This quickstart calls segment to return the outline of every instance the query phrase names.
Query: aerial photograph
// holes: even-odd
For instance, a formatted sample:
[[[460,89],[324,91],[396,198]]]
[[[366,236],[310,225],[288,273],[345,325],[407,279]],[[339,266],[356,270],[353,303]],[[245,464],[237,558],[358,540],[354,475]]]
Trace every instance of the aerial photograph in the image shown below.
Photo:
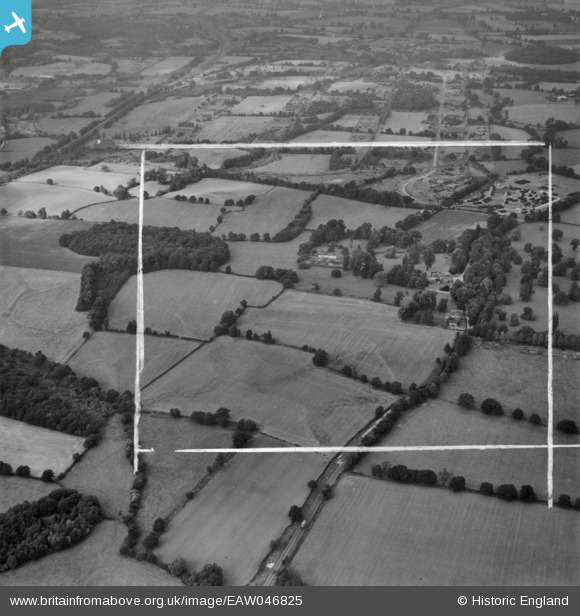
[[[276,587],[523,586],[580,587],[580,6],[571,0],[32,0],[32,18],[18,9],[29,0],[0,4],[0,586]]]

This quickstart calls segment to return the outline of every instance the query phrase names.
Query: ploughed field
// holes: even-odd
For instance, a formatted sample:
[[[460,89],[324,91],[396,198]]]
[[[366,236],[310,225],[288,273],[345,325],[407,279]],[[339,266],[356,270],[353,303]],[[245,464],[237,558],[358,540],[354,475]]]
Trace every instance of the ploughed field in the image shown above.
[[[302,503],[308,494],[307,481],[317,478],[326,464],[325,459],[318,454],[292,453],[248,454],[238,453],[218,475],[172,519],[155,552],[162,562],[171,563],[175,558],[183,557],[191,569],[199,570],[201,564],[215,562],[224,569],[225,585],[246,585],[269,550],[270,541],[278,538],[289,523],[287,512],[293,504]],[[265,446],[281,446],[270,439],[260,438]],[[186,457],[199,454],[179,454]]]
[[[580,552],[579,548],[580,518],[577,511],[560,509],[549,510],[544,504],[531,505],[468,493],[454,493],[449,490],[406,485],[346,475],[341,481],[292,562],[292,566],[307,584],[336,586],[349,585],[388,586],[419,585],[523,585],[527,586],[576,585],[580,582]]]
[[[286,291],[267,308],[250,310],[242,316],[239,327],[243,330],[262,331],[271,330],[273,337],[282,342],[300,347],[304,345],[327,351],[332,365],[339,367],[347,364],[368,377],[378,376],[383,381],[400,381],[406,387],[413,381],[419,384],[427,378],[435,366],[436,357],[441,354],[446,343],[452,341],[453,333],[438,327],[430,327],[407,324],[400,321],[397,308],[380,303],[363,300],[290,291]]]

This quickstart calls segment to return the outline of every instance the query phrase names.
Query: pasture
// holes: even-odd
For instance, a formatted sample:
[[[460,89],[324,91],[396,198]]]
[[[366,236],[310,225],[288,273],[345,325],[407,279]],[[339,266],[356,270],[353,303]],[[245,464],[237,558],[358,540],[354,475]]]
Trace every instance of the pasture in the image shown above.
[[[64,272],[0,266],[0,343],[32,352],[40,350],[51,360],[63,363],[69,355],[82,342],[82,334],[88,327],[85,313],[74,312],[80,287],[80,275]]]
[[[62,186],[49,186],[45,184],[16,181],[0,186],[0,200],[9,214],[15,214],[29,210],[36,212],[41,208],[45,208],[48,216],[56,215],[60,216],[64,210],[74,211],[87,205],[111,200],[112,197],[96,192]]]
[[[80,461],[74,465],[61,482],[64,487],[76,489],[80,492],[97,496],[105,512],[112,517],[116,517],[119,512],[126,513],[130,502],[130,493],[134,477],[133,473],[132,460],[128,460],[125,454],[127,440],[119,416],[113,416],[108,421],[103,431],[101,440],[97,446],[88,450]]]
[[[24,478],[17,476],[0,476],[0,513],[4,512],[16,505],[27,501],[31,502],[39,499],[47,495],[54,490],[54,486],[48,483],[28,478]]]
[[[0,150],[0,164],[17,162],[26,158],[30,159],[43,148],[54,143],[53,139],[42,137],[31,137],[25,138],[7,140],[4,148]]]
[[[213,448],[226,448],[231,446],[233,432],[216,426],[210,427],[193,423],[186,414],[179,419],[174,418],[167,414],[150,413],[144,412],[140,420],[140,442],[142,447],[153,448],[154,452],[146,454],[148,469],[148,479],[138,517],[141,526],[146,533],[150,531],[156,518],[169,516],[184,500],[187,492],[193,490],[196,486],[207,474],[207,467],[213,463],[216,456],[211,453],[174,453],[178,449]],[[228,473],[229,467],[222,472]]]
[[[381,127],[381,133],[390,128],[394,133],[398,133],[401,129],[405,129],[408,135],[411,131],[414,133],[430,128],[429,124],[427,120],[428,114],[424,112],[413,112],[391,111],[389,117]]]
[[[292,504],[302,504],[308,493],[307,482],[320,474],[325,464],[325,459],[317,454],[292,453],[287,455],[278,454],[237,454],[224,471],[219,473],[210,483],[171,520],[168,530],[161,536],[161,545],[154,551],[162,561],[168,563],[179,557],[184,557],[191,569],[199,569],[200,565],[207,562],[215,562],[223,568],[226,585],[244,585],[249,583],[260,563],[269,551],[269,542],[280,536],[289,523],[287,513]],[[271,439],[259,439],[266,445],[274,446]],[[183,456],[194,456],[199,454],[176,454]]]
[[[246,138],[252,135],[259,135],[267,130],[274,120],[270,117],[264,116],[231,116],[219,116],[207,124],[195,136],[198,141],[208,140],[212,142],[238,141]]]
[[[114,124],[113,129],[119,130],[120,129],[134,131],[147,131],[154,130],[168,126],[177,126],[180,122],[189,120],[195,113],[200,105],[203,101],[203,97],[185,97],[183,98],[171,98],[158,102],[154,102],[141,105],[119,120]]]
[[[233,115],[271,115],[280,111],[284,111],[287,105],[292,99],[293,95],[275,95],[271,96],[250,96],[245,98],[237,105],[230,110]]]
[[[479,224],[484,227],[489,215],[457,210],[442,210],[426,221],[419,224],[412,230],[418,230],[422,235],[421,243],[427,245],[437,239],[447,239],[445,240],[457,239],[464,230],[474,228]]]
[[[346,131],[323,130],[318,129],[313,131],[303,134],[291,140],[292,142],[309,143],[321,143],[328,144],[338,142],[347,142],[356,141],[357,134]]]
[[[86,223],[74,221],[41,220],[12,217],[3,217],[0,221],[0,265],[24,268],[55,270],[76,273],[80,273],[84,265],[95,258],[77,254],[59,245],[59,238],[65,233],[70,233],[89,228]]]
[[[78,132],[92,122],[94,118],[71,117],[69,118],[44,118],[40,119],[36,122],[36,126],[40,134],[51,135],[56,137],[64,135],[68,135],[72,130],[78,134]]]
[[[119,548],[127,533],[127,529],[120,521],[104,520],[98,524],[88,537],[74,547],[49,555],[18,568],[2,574],[2,584],[9,586],[45,586],[49,587],[68,586],[114,586],[118,585],[139,586],[183,586],[178,579],[154,565],[123,557],[119,553]]]
[[[52,469],[56,476],[73,464],[73,453],[82,452],[84,438],[32,425],[16,420],[0,416],[0,459],[12,466],[15,471],[18,466],[27,465],[31,470],[31,475],[38,478],[47,469]]]
[[[507,108],[509,120],[517,123],[537,125],[544,127],[547,119],[552,118],[570,123],[578,123],[580,116],[580,107],[571,102],[570,103],[550,104],[525,104]]]
[[[103,75],[108,74],[111,70],[111,65],[102,63],[79,61],[75,62],[65,61],[61,61],[43,65],[19,67],[11,71],[11,76],[38,79],[43,79],[53,78],[60,75]]]
[[[580,531],[580,517],[577,512],[562,509],[550,510],[545,506],[506,502],[469,493],[454,494],[450,491],[390,483],[347,475],[343,478],[293,561],[292,566],[308,585],[340,586],[467,585],[577,585],[580,580],[580,559],[576,541],[569,540]]]
[[[229,264],[234,273],[253,276],[258,268],[262,265],[269,265],[275,268],[285,268],[296,269],[296,259],[299,245],[307,240],[307,235],[303,233],[289,242],[274,243],[270,242],[229,242],[230,259],[226,265],[222,266],[222,270]],[[301,269],[298,273],[301,281],[306,271]]]
[[[267,232],[272,236],[287,226],[299,211],[305,200],[311,193],[299,190],[279,187],[274,188],[256,199],[254,203],[248,206],[242,211],[235,210],[227,213],[224,217],[223,222],[216,230],[217,234],[228,234],[229,232],[244,233],[248,236],[256,231],[262,235]]]
[[[244,330],[248,328],[254,331],[272,331],[274,337],[282,342],[300,347],[305,344],[328,351],[331,364],[337,367],[349,365],[369,378],[377,376],[383,381],[400,381],[406,387],[413,381],[419,384],[428,377],[435,365],[435,358],[441,354],[444,345],[452,340],[452,333],[437,327],[422,327],[401,322],[397,316],[398,309],[384,304],[356,299],[290,291],[286,292],[267,308],[250,310],[241,317],[240,327]]]
[[[214,150],[208,149],[193,149],[189,151],[190,158],[197,157],[199,166],[205,165],[211,169],[220,169],[225,160],[238,158],[247,154],[247,152],[243,150],[233,148],[231,149],[218,149]]]
[[[279,77],[272,77],[252,85],[258,89],[266,89],[270,90],[278,88],[286,90],[297,90],[298,87],[313,83],[316,79],[314,77],[306,76],[283,76]]]
[[[112,108],[106,106],[107,103],[118,96],[118,94],[111,92],[103,92],[95,90],[92,94],[89,95],[76,100],[73,106],[62,109],[63,113],[70,115],[80,115],[88,111],[92,111],[97,114],[103,115]]]
[[[548,417],[547,382],[548,358],[546,354],[541,355],[521,353],[518,347],[505,346],[497,349],[474,349],[461,359],[461,368],[445,386],[441,397],[455,403],[460,393],[467,392],[472,394],[479,403],[491,395],[503,405],[507,412],[519,407],[528,416],[534,413],[539,414],[545,426]],[[580,383],[578,377],[580,366],[577,361],[563,358],[554,353],[554,390],[557,400],[554,409],[555,422],[567,418],[579,421],[577,402],[580,396]]]
[[[380,118],[378,116],[360,115],[343,115],[333,125],[351,129],[352,129],[356,132],[362,132],[374,134],[378,127]]]
[[[329,92],[342,94],[351,91],[366,93],[372,93],[376,87],[376,83],[365,81],[361,79],[360,80],[346,81],[339,81],[329,86]]]
[[[269,185],[232,180],[228,180],[217,178],[207,178],[174,192],[170,192],[165,195],[165,198],[171,198],[177,194],[189,197],[193,195],[197,197],[209,198],[211,204],[222,206],[227,199],[232,199],[236,201],[239,199],[245,199],[248,195],[252,194],[258,197],[264,195],[274,189]]]
[[[138,180],[140,171],[136,168],[134,174],[90,170],[82,167],[61,165],[52,167],[38,172],[23,176],[17,180],[17,184],[42,184],[44,192],[49,194],[51,190],[58,189],[62,187],[73,188],[91,192],[90,196],[95,202],[99,201],[100,193],[93,191],[94,187],[103,185],[107,190],[112,191],[120,184],[124,185],[132,178]],[[53,180],[53,186],[47,186],[47,179]],[[109,195],[108,200],[115,199]]]
[[[276,438],[301,445],[322,445],[343,444],[372,418],[377,404],[387,406],[395,400],[394,396],[324,370],[314,368],[309,354],[302,351],[226,337],[221,337],[202,348],[143,391],[143,406],[148,409],[168,412],[171,407],[178,407],[188,416],[193,410],[204,409],[209,410],[224,406],[231,409],[233,419],[252,418],[259,424],[261,430]],[[277,338],[277,331],[272,331],[273,337]]]
[[[217,273],[182,270],[163,270],[144,274],[145,326],[161,332],[168,330],[171,334],[199,339],[207,339],[213,335],[213,331],[223,312],[236,309],[244,298],[251,307],[263,305],[280,292],[283,285],[274,281],[262,281]],[[109,307],[109,323],[111,328],[125,330],[128,322],[135,318],[136,276],[132,276],[122,288]]]
[[[513,100],[513,106],[530,105],[530,104],[537,105],[545,105],[549,104],[547,97],[547,93],[539,91],[516,88],[494,88],[494,92],[499,92],[501,99],[508,97]]]
[[[133,391],[135,383],[135,364],[136,340],[134,335],[109,332],[95,332],[87,342],[68,360],[68,365],[80,376],[94,377],[104,387],[114,389],[121,392],[125,390]],[[147,384],[197,348],[199,344],[195,342],[152,336],[145,336],[145,363],[141,378],[142,387]]]
[[[371,223],[374,229],[379,229],[385,226],[394,227],[396,222],[400,221],[413,212],[408,209],[369,204],[363,202],[325,194],[321,194],[312,202],[313,215],[308,225],[308,229],[317,229],[319,225],[326,224],[330,219],[343,220],[347,229],[354,229],[364,223]]]
[[[200,232],[209,231],[209,226],[215,226],[220,213],[218,206],[198,203],[193,204],[161,197],[144,200],[144,225],[163,227],[178,227],[183,230],[196,230]],[[139,217],[139,201],[134,199],[119,201],[113,201],[89,206],[78,211],[76,215],[84,221],[101,222],[107,222],[114,220],[119,222],[138,223]]]
[[[277,175],[310,175],[328,172],[329,168],[330,155],[291,154],[279,156],[276,160],[270,162],[263,166],[259,167],[255,170],[258,173]]]

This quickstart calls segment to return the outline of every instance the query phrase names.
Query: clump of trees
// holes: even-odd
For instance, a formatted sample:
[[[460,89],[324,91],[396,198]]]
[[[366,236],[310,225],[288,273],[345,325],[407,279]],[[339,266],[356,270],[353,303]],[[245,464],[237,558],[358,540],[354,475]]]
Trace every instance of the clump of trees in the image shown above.
[[[201,411],[193,411],[190,416],[191,420],[201,425],[213,426],[218,425],[224,428],[230,424],[230,410],[224,407],[219,407],[214,413]]]
[[[111,222],[61,236],[59,244],[83,255],[99,257],[98,261],[85,265],[82,272],[80,293],[76,307],[76,311],[88,311],[89,323],[96,330],[108,328],[107,308],[124,283],[137,272],[138,224]],[[207,233],[199,233],[195,231],[183,231],[177,228],[167,228],[144,226],[143,231],[143,268],[145,273],[165,269],[183,269],[205,271],[215,271],[229,259],[229,250],[226,242]]]
[[[262,265],[256,270],[255,277],[260,280],[274,280],[280,282],[286,288],[292,288],[294,284],[300,282],[297,273],[293,269],[277,268],[266,265]]]
[[[103,512],[97,498],[93,496],[85,496],[73,489],[59,489],[32,503],[27,501],[17,505],[0,515],[0,572],[14,569],[28,562],[70,547],[84,539],[103,518]],[[39,532],[30,532],[36,528]]]
[[[117,412],[121,413],[134,410],[131,392],[121,395],[113,390],[103,391],[95,379],[88,377],[78,377],[70,367],[48,360],[40,351],[34,354],[0,345],[0,415],[28,423],[78,436],[93,437],[85,441],[86,446],[96,444],[96,436],[109,416]]]

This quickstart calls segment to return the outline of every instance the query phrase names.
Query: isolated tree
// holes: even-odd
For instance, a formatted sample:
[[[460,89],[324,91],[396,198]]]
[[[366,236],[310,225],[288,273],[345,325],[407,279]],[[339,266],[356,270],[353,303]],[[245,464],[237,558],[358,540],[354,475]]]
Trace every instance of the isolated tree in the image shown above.
[[[465,490],[466,485],[465,484],[465,478],[462,476],[453,476],[449,482],[449,487],[452,491],[457,492]]]
[[[508,501],[516,500],[518,498],[518,494],[517,490],[513,484],[503,484],[497,487],[497,495],[500,499]]]
[[[292,505],[289,510],[288,515],[292,522],[299,522],[303,520],[303,512],[301,507],[296,505]]]
[[[503,415],[503,408],[501,404],[496,400],[492,398],[486,398],[481,404],[481,409],[484,413],[488,415],[492,415],[496,416]]]
[[[468,409],[473,408],[475,404],[475,400],[472,394],[468,393],[461,393],[458,398],[457,404],[463,408]]]
[[[537,497],[534,490],[532,486],[528,485],[523,485],[520,490],[519,497],[521,501],[528,503],[537,501]]]
[[[522,409],[521,408],[517,408],[513,410],[511,415],[513,419],[518,420],[522,420],[524,417],[524,413]]]
[[[566,419],[562,419],[564,420],[559,421],[556,426],[558,430],[564,433],[569,434],[578,434],[578,426],[574,420]]]
[[[560,494],[557,501],[557,505],[564,508],[569,508],[572,506],[572,502],[570,496],[566,494]]]
[[[529,422],[534,425],[541,425],[541,420],[540,416],[536,413],[534,413],[530,415]]]
[[[322,367],[327,365],[329,360],[328,354],[322,349],[318,349],[314,354],[312,358],[312,362],[317,366]]]
[[[30,477],[31,471],[30,467],[25,465],[21,465],[16,468],[15,473],[17,476],[24,477]]]
[[[570,244],[571,246],[574,253],[580,244],[580,240],[579,240],[575,238],[570,241]]]
[[[434,251],[430,248],[429,248],[424,251],[423,256],[423,260],[425,264],[426,268],[428,271],[435,261],[435,256]]]
[[[41,476],[41,480],[48,483],[52,482],[54,478],[54,471],[51,469],[47,469],[45,470],[44,470]]]
[[[176,558],[169,566],[169,573],[179,578],[187,573],[187,566],[185,560],[182,558]]]
[[[493,486],[491,483],[487,482],[482,482],[479,490],[481,494],[488,495],[493,495],[494,491],[493,490]]]

